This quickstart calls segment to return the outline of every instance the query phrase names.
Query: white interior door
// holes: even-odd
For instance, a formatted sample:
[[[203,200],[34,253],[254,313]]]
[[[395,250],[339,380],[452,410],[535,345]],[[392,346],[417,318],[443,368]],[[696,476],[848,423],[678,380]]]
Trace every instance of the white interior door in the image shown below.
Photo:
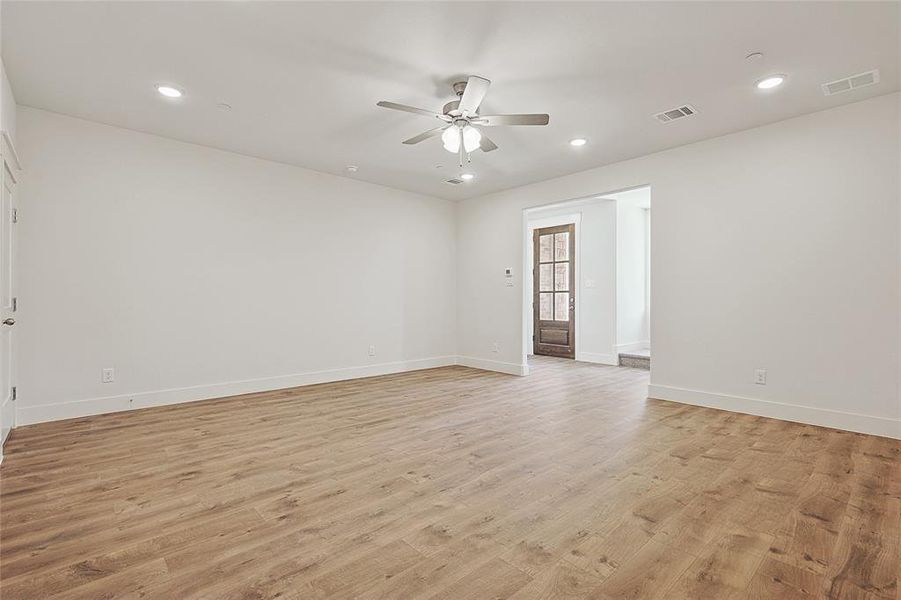
[[[15,223],[17,219],[15,180],[8,165],[2,160],[2,197],[0,197],[0,443],[5,442],[10,430],[15,424],[15,412],[14,408],[15,392],[15,314],[17,301],[15,295],[15,262],[16,246]]]

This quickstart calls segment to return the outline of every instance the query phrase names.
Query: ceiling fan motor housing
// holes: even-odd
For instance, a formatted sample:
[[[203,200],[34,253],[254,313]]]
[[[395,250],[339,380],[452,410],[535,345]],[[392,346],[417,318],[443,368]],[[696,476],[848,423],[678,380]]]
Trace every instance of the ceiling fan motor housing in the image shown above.
[[[459,108],[460,100],[455,100],[451,101],[444,105],[443,109],[443,114],[451,116],[455,116],[459,114]]]

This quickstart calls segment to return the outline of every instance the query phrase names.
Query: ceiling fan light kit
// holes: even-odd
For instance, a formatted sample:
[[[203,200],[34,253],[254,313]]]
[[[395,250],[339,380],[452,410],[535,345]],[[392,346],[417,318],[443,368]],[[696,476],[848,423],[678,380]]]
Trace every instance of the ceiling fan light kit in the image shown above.
[[[381,107],[437,118],[446,124],[407,139],[403,143],[409,145],[417,144],[432,137],[440,136],[445,150],[459,155],[459,164],[462,168],[465,161],[471,161],[469,154],[478,149],[488,153],[499,148],[477,128],[479,127],[494,126],[543,126],[549,123],[549,115],[542,114],[480,115],[478,109],[486,95],[491,82],[483,77],[470,76],[467,81],[454,83],[452,87],[459,99],[446,103],[440,113],[387,101],[381,101],[376,104]]]
[[[475,128],[468,124],[460,125],[455,124],[454,126],[445,128],[442,134],[442,141],[445,150],[452,153],[458,153],[462,141],[463,146],[466,153],[470,153],[479,148],[482,136],[480,132]]]

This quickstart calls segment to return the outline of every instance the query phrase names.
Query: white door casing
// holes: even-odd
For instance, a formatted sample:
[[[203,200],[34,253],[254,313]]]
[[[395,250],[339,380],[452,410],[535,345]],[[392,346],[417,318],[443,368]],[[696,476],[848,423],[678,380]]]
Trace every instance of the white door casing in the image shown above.
[[[15,292],[16,273],[15,269],[17,208],[16,203],[16,182],[12,168],[6,160],[4,155],[0,172],[0,443],[4,443],[15,423],[15,376],[16,372],[15,349],[15,314],[17,307]]]

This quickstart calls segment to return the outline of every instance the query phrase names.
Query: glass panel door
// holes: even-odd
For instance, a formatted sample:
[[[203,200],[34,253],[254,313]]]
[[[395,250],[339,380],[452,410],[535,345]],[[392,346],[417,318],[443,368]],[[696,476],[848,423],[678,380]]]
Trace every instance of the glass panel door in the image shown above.
[[[575,233],[573,224],[537,229],[534,233],[534,275],[533,279],[534,295],[534,329],[533,350],[535,354],[547,354],[555,356],[574,357],[574,251]]]

